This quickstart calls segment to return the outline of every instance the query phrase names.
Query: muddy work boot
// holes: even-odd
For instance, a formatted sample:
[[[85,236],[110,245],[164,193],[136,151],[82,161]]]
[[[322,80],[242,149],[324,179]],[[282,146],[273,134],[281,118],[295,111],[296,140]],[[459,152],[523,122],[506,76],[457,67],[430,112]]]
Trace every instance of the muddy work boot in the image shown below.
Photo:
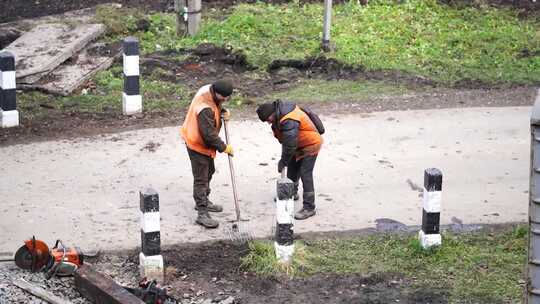
[[[315,215],[316,213],[317,212],[313,209],[309,209],[303,208],[302,209],[295,213],[295,219],[298,220],[304,220]]]
[[[209,201],[208,202],[206,209],[207,211],[212,212],[221,212],[223,211],[223,207],[221,205],[215,204]],[[198,210],[199,210],[199,206],[198,208],[197,206],[193,209]]]
[[[199,211],[198,216],[196,220],[196,223],[206,228],[216,228],[219,226],[219,222],[216,220],[212,219],[207,211]]]
[[[223,207],[221,205],[212,203],[213,202],[208,201],[207,210],[210,212],[221,212],[223,211]]]

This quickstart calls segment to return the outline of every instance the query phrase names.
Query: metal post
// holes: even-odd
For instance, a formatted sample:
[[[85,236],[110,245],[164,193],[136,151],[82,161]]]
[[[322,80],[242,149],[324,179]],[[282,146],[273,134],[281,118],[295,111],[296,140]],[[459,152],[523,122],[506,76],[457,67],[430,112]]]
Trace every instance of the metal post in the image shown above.
[[[189,35],[193,36],[197,34],[199,32],[201,17],[201,8],[202,10],[201,0],[187,0],[188,2],[188,31]]]
[[[330,41],[331,21],[332,11],[332,0],[325,0],[324,15],[323,35],[322,42],[322,49],[325,51],[329,51],[331,50]]]
[[[531,156],[530,179],[529,204],[529,224],[528,247],[527,287],[526,304],[540,304],[540,91],[539,89],[532,112],[531,119]]]

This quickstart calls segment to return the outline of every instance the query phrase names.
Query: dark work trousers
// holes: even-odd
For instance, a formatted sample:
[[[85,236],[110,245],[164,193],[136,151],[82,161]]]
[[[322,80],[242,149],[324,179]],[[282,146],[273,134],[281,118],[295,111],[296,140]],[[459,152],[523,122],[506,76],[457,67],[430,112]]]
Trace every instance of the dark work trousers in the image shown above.
[[[205,210],[208,204],[208,196],[210,193],[210,188],[209,184],[215,171],[214,159],[208,156],[187,148],[189,156],[191,162],[192,172],[194,178],[193,187],[193,196],[198,210]]]
[[[299,179],[303,180],[302,181],[303,193],[303,207],[306,209],[311,210],[315,209],[315,197],[313,176],[313,172],[314,166],[317,158],[317,155],[307,156],[297,161],[293,156],[288,164],[287,173],[287,177],[293,181],[295,186],[295,193],[298,193]]]

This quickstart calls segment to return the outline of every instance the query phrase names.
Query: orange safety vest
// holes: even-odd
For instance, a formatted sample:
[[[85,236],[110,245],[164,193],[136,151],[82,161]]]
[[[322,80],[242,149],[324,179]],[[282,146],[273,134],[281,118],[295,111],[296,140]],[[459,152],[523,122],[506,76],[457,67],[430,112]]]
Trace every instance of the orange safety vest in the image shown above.
[[[285,115],[280,119],[279,124],[288,119],[290,119],[299,122],[299,128],[297,145],[296,158],[298,160],[306,156],[311,155],[317,155],[321,148],[323,141],[322,137],[317,130],[315,126],[307,114],[301,110],[297,105],[294,110]],[[275,137],[281,142],[282,138],[282,134],[277,128],[274,132]]]
[[[193,99],[188,110],[183,124],[180,129],[180,133],[188,148],[205,155],[215,158],[216,154],[216,150],[212,148],[207,147],[199,131],[198,119],[198,115],[204,108],[210,108],[214,112],[216,129],[219,132],[221,125],[220,115],[221,111],[217,104],[216,104],[210,91],[210,85],[206,85],[199,89],[199,90]]]

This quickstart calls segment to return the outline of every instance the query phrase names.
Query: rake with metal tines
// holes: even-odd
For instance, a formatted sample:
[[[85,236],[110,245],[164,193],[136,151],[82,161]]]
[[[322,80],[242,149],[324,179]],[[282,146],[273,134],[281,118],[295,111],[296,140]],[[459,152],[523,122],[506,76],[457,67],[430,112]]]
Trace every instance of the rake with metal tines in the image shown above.
[[[249,219],[242,218],[240,213],[240,209],[238,199],[236,183],[235,178],[235,173],[232,159],[232,155],[228,155],[228,159],[229,163],[234,200],[236,216],[236,220],[228,221],[233,223],[230,228],[226,229],[228,233],[230,239],[235,243],[240,244],[245,243],[249,241],[254,239],[253,235],[249,227],[248,223]],[[230,144],[227,120],[223,119],[223,123],[224,127],[225,135],[227,145]]]

